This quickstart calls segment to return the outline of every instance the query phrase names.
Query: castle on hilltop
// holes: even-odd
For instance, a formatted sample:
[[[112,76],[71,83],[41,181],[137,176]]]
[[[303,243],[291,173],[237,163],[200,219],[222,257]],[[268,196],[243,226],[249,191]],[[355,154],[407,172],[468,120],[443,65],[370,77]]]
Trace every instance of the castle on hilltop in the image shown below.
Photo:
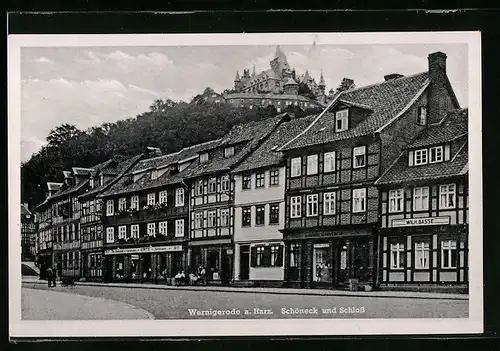
[[[257,74],[255,72],[255,65],[251,74],[249,69],[244,69],[242,77],[237,70],[234,82],[234,87],[233,91],[237,93],[271,94],[282,94],[297,95],[299,92],[299,84],[303,83],[307,86],[318,101],[322,101],[325,96],[325,91],[326,85],[322,73],[318,84],[315,79],[310,76],[308,71],[299,76],[296,74],[295,69],[291,68],[284,53],[278,44],[276,51],[275,56],[270,62],[270,68]]]

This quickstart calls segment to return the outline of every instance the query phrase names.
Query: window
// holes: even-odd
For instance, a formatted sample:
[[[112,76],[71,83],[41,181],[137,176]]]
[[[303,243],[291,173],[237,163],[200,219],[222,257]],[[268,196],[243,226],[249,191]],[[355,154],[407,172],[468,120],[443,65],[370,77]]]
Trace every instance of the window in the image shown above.
[[[270,247],[270,266],[272,267],[276,267],[281,266],[280,261],[280,246],[278,245],[274,245]]]
[[[323,209],[324,215],[331,215],[335,214],[336,208],[335,209],[336,196],[335,192],[330,192],[328,193],[324,193],[324,200]]]
[[[440,209],[442,209],[455,208],[456,189],[455,184],[449,184],[447,185],[440,185],[440,198],[439,203]]]
[[[230,157],[234,155],[234,151],[235,151],[233,146],[229,147],[226,147],[224,151],[224,157],[226,158]]]
[[[265,205],[258,205],[260,206],[256,206],[256,211],[255,224],[258,225],[264,225],[265,211]]]
[[[251,225],[251,207],[245,207],[243,208],[242,209],[242,225],[243,227],[247,227]]]
[[[354,189],[353,192],[353,213],[357,213],[366,211],[366,189]]]
[[[421,150],[416,150],[414,154],[415,155],[414,164],[417,165],[427,164],[428,160],[428,150],[426,149],[419,149]]]
[[[203,193],[204,188],[203,181],[204,180],[200,180],[195,184],[197,184],[196,187],[196,195],[202,195]]]
[[[256,266],[259,267],[264,266],[264,253],[265,247],[261,246],[260,246],[256,248]]]
[[[220,225],[223,226],[229,226],[229,209],[221,209],[220,212]]]
[[[307,174],[309,175],[313,175],[318,173],[318,155],[310,155],[308,156],[307,157]]]
[[[426,125],[427,121],[427,107],[425,106],[420,106],[418,109],[417,120],[417,124],[422,125]]]
[[[339,132],[344,131],[348,129],[348,110],[344,110],[336,112],[336,131]]]
[[[452,240],[444,240],[446,241],[441,241],[441,264],[442,268],[456,268],[457,262],[457,248],[456,241]]]
[[[262,173],[257,173],[256,176],[256,188],[263,187],[264,187],[265,183],[265,175],[262,171]]]
[[[291,159],[291,177],[297,177],[301,175],[301,157],[299,157]]]
[[[156,227],[155,223],[148,223],[147,226],[147,232],[149,236],[155,236],[156,232]]]
[[[437,146],[435,147],[431,147],[429,150],[429,163],[435,163],[442,162],[443,160],[443,147],[441,146]]]
[[[324,153],[324,172],[326,173],[335,171],[336,167],[336,154],[333,150],[332,152],[328,152]]]
[[[405,251],[404,244],[400,243],[394,243],[390,245],[391,259],[390,257],[391,263],[391,269],[403,269],[405,264]]]
[[[297,267],[298,267],[299,261],[299,252],[300,248],[299,244],[292,244],[290,245],[289,258],[289,262],[290,260],[289,266],[294,268]]]
[[[179,219],[175,221],[175,237],[183,237],[184,235],[184,219]]]
[[[158,178],[158,174],[159,174],[157,169],[153,169],[151,172],[151,180],[156,180]]]
[[[301,197],[299,196],[294,196],[296,197],[291,197],[290,201],[291,201],[290,217],[293,218],[300,218],[301,216]]]
[[[210,178],[208,182],[208,193],[215,193],[217,190],[217,185],[216,178]]]
[[[158,202],[161,204],[167,204],[167,197],[168,199],[167,191],[162,191],[160,192],[159,193],[159,198]]]
[[[131,238],[139,238],[139,225],[137,224],[133,225],[131,225]]]
[[[106,205],[106,215],[109,216],[113,216],[114,214],[114,201],[112,200],[107,200]]]
[[[270,178],[269,181],[269,185],[272,186],[279,185],[279,170],[271,170],[269,174]]]
[[[413,195],[413,210],[416,211],[421,211],[428,210],[429,194],[429,188],[427,187],[421,187],[417,188],[414,188]]]
[[[226,175],[226,176],[221,177],[221,190],[222,192],[226,192],[229,191],[229,176]]]
[[[318,194],[311,194],[306,196],[306,216],[308,217],[317,216],[318,214]]]
[[[147,204],[148,206],[152,206],[155,205],[155,193],[149,193],[147,196]]]
[[[161,221],[163,222],[159,222],[159,234],[164,235],[166,236],[167,234],[167,221]]]
[[[364,146],[358,146],[360,147],[355,147],[353,150],[353,168],[357,168],[364,167],[366,164],[366,147]]]
[[[203,228],[203,214],[202,212],[198,212],[196,213],[195,214],[195,229],[199,229]]]
[[[184,189],[182,188],[178,188],[176,189],[175,200],[175,206],[184,206]]]
[[[214,210],[210,210],[212,211],[208,211],[208,227],[216,227],[216,211]]]
[[[249,175],[243,175],[242,182],[242,189],[250,189],[251,187],[251,176]]]
[[[209,158],[209,154],[208,153],[204,153],[200,155],[200,163],[204,163],[208,162]]]
[[[429,267],[429,243],[427,242],[416,242],[415,245],[415,268],[418,269],[428,269]]]
[[[389,193],[389,212],[393,213],[395,212],[399,212],[403,211],[403,207],[404,195],[403,189],[398,189],[396,190],[390,190]]]
[[[126,226],[121,226],[119,227],[118,228],[118,239],[126,239]]]
[[[269,224],[279,224],[279,212],[280,214],[279,204],[271,204],[270,207],[269,220]]]
[[[139,205],[139,196],[137,195],[131,197],[131,209],[138,209]]]
[[[113,243],[114,241],[114,228],[112,227],[107,227],[106,230],[106,239],[107,243]]]
[[[94,188],[94,180],[95,179],[91,178],[89,183],[89,187],[91,188]]]
[[[126,198],[120,198],[118,204],[118,210],[121,211],[125,210],[126,208]]]

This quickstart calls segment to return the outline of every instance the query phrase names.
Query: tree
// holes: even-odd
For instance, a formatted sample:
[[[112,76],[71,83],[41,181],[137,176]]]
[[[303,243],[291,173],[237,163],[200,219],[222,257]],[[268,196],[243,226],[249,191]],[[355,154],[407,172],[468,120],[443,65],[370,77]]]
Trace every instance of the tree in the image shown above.
[[[50,147],[59,147],[73,138],[83,133],[73,125],[65,123],[51,130],[48,135],[46,139]]]
[[[299,82],[298,95],[300,95],[306,97],[310,99],[315,100],[316,98],[315,94],[314,94],[306,83],[301,82],[300,84]]]
[[[163,100],[161,99],[156,99],[150,106],[150,111],[153,112],[163,112],[170,108],[174,107],[177,103],[170,99]]]
[[[351,79],[347,78],[343,78],[341,82],[337,88],[336,91],[337,94],[347,90],[354,89],[355,87],[354,81]]]

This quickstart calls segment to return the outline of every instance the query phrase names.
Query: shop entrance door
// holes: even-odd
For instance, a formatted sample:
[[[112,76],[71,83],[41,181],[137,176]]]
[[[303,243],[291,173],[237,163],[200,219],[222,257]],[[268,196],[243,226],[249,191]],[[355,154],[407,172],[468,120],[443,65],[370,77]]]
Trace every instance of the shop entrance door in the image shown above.
[[[143,264],[142,271],[142,280],[150,280],[152,271],[151,258],[151,254],[143,254],[142,257],[143,255],[142,266]]]
[[[113,279],[113,261],[112,256],[104,256],[104,281],[107,282],[111,282]]]
[[[221,280],[222,284],[226,284],[227,285],[231,279],[231,255],[227,254],[226,250],[222,250],[221,263],[221,270],[220,276],[221,274]]]
[[[240,266],[239,279],[243,280],[247,280],[249,279],[249,275],[250,261],[249,263],[250,257],[250,246],[241,246],[240,251]]]
[[[334,242],[333,250],[334,256],[333,279],[333,285],[337,287],[344,287],[348,285],[348,280],[349,276],[348,271],[349,266],[348,263],[348,246],[346,240],[341,240]]]
[[[219,250],[215,251],[216,250],[212,251],[209,251],[208,254],[207,265],[208,263],[208,269],[210,276],[210,280],[220,280],[220,277],[219,272],[220,274],[219,263],[220,258],[219,254]]]

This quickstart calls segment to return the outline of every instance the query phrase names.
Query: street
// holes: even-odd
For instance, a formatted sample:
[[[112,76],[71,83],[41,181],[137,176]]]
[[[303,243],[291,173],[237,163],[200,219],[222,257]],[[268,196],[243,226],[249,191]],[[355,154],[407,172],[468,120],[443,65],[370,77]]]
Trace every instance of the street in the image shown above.
[[[72,309],[76,311],[80,300],[84,297],[98,298],[101,308],[109,301],[109,306],[115,310],[119,309],[114,302],[123,303],[151,313],[157,319],[199,319],[220,318],[224,319],[255,318],[418,318],[468,318],[468,301],[455,299],[414,299],[406,297],[397,298],[393,297],[325,296],[290,295],[249,292],[223,292],[196,290],[172,290],[94,286],[76,286],[66,287],[58,286],[50,289],[45,285],[34,283],[23,283],[23,291],[44,290],[53,295],[57,292],[74,294],[74,302],[67,302],[70,295],[64,293],[65,299],[58,304],[60,309]],[[45,297],[31,294],[30,305],[45,304]],[[114,319],[129,319],[123,314],[117,313]],[[23,312],[27,300],[23,292]],[[32,319],[36,319],[33,312],[27,313]],[[70,311],[62,314],[67,316],[73,312]],[[73,319],[79,319],[75,315]]]

